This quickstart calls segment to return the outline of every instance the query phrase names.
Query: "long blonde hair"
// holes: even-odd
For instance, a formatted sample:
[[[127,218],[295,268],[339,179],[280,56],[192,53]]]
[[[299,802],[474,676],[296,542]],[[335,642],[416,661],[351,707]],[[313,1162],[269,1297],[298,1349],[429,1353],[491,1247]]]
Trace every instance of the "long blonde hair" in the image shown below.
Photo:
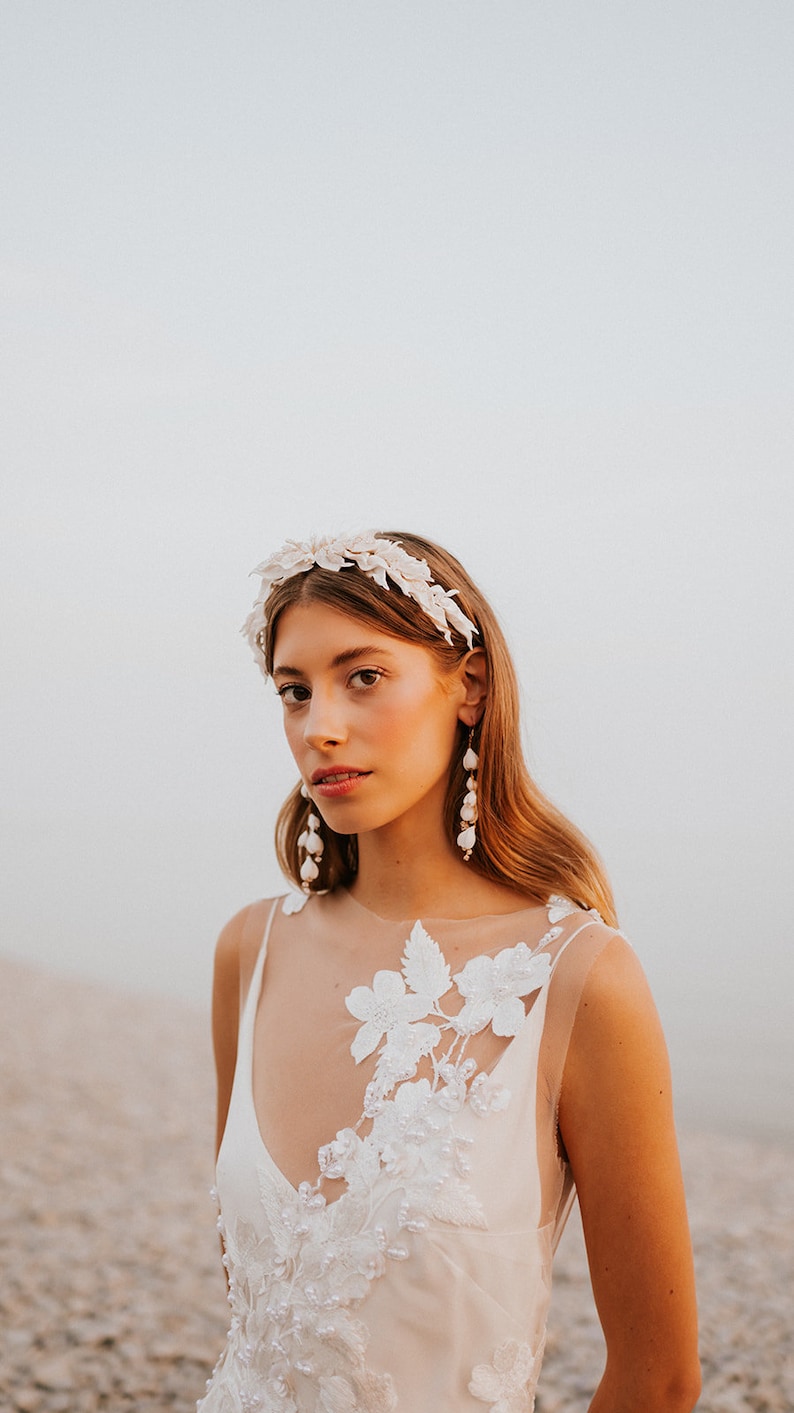
[[[446,590],[456,590],[461,609],[478,626],[477,646],[484,648],[488,669],[488,697],[473,743],[479,756],[477,842],[468,866],[483,875],[542,902],[559,893],[587,907],[595,907],[608,924],[616,925],[615,905],[606,872],[590,842],[544,795],[528,773],[521,742],[518,687],[514,666],[501,629],[491,606],[454,556],[433,542],[404,531],[377,531],[381,537],[399,542],[409,554],[428,563],[434,581]],[[276,630],[281,613],[294,603],[321,602],[398,638],[426,647],[446,670],[452,670],[468,652],[466,641],[453,631],[453,645],[447,643],[418,604],[395,588],[386,592],[355,566],[334,572],[316,566],[273,587],[267,602],[267,624],[262,643],[268,673],[272,672]],[[300,887],[297,842],[312,807],[296,787],[282,806],[276,825],[276,847],[280,865],[288,877]],[[313,892],[351,883],[358,868],[357,836],[336,834],[325,825],[326,844]],[[458,808],[467,784],[462,762],[467,729],[460,723],[460,747],[451,761],[445,804],[445,823],[452,837],[456,836]]]

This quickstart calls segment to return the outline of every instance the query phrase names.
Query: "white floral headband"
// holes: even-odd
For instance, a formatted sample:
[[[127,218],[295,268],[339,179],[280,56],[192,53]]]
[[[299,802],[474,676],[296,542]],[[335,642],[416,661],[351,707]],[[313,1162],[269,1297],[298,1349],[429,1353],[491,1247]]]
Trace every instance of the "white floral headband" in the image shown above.
[[[307,572],[315,566],[334,571],[355,566],[386,590],[390,587],[389,581],[417,603],[451,645],[451,629],[455,629],[465,638],[471,650],[473,637],[478,631],[456,602],[456,590],[447,591],[434,582],[427,563],[408,554],[400,544],[368,532],[350,537],[314,537],[306,542],[288,541],[273,555],[251,572],[261,577],[260,589],[251,612],[241,630],[264,672],[263,636],[267,623],[265,604],[272,588],[297,574]]]

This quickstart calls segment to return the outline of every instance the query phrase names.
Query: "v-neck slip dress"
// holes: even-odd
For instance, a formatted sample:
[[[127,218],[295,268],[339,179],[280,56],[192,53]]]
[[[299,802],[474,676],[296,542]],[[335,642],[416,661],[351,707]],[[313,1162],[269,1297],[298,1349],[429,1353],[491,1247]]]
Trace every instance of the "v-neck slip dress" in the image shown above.
[[[343,888],[331,894],[278,899],[258,915],[265,932],[241,1014],[235,1077],[215,1175],[232,1316],[227,1342],[197,1410],[207,1413],[531,1413],[542,1359],[553,1255],[574,1197],[572,1177],[559,1141],[557,1114],[562,1074],[576,1011],[589,970],[616,932],[591,913],[560,897],[515,913],[460,920],[386,921],[365,909]],[[289,1180],[268,1151],[253,1096],[279,1084],[278,1065],[260,1068],[256,1044],[270,999],[269,948],[276,979],[278,954],[300,966],[298,994],[290,998],[290,1027],[299,1050],[311,1025],[311,1049],[346,1092],[347,1112],[361,1117],[336,1128],[334,1112],[312,1169],[298,1183]],[[330,981],[337,956],[343,983],[362,955],[374,964],[348,992]],[[319,1068],[314,1060],[300,1084],[311,1086]]]

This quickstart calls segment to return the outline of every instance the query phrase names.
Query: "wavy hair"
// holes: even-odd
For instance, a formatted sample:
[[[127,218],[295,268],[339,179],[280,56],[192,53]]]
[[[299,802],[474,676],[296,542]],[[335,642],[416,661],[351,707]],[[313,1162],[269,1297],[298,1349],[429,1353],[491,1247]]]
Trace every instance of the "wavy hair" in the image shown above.
[[[496,616],[484,596],[454,556],[436,544],[409,532],[382,530],[377,535],[399,543],[411,555],[428,563],[434,581],[446,590],[456,590],[460,607],[478,629],[477,646],[484,648],[488,672],[488,692],[483,716],[475,731],[474,746],[479,756],[477,842],[468,866],[483,875],[541,902],[558,893],[588,908],[595,907],[608,924],[617,925],[615,906],[607,874],[591,843],[542,793],[527,769],[521,741],[518,685],[512,658]],[[261,639],[267,671],[272,674],[275,639],[280,615],[293,604],[323,603],[393,636],[429,649],[446,672],[455,668],[470,650],[456,630],[449,645],[416,602],[395,589],[385,591],[355,566],[332,572],[316,566],[273,587],[267,601],[267,626]],[[276,825],[276,851],[285,875],[300,887],[297,842],[313,806],[296,786],[281,808]],[[313,892],[351,883],[358,868],[357,836],[337,834],[325,824],[325,846]],[[452,838],[458,834],[458,804],[467,787],[462,760],[469,731],[460,723],[460,746],[451,760],[445,803],[445,823]]]

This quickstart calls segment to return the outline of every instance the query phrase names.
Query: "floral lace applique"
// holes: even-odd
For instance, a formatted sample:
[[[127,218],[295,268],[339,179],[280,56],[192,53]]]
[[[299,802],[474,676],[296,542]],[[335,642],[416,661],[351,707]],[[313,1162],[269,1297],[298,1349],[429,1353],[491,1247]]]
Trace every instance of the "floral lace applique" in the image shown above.
[[[540,1368],[542,1349],[535,1351],[527,1344],[510,1340],[497,1347],[491,1364],[479,1364],[473,1369],[469,1390],[476,1399],[490,1405],[489,1413],[531,1413],[535,1405],[534,1390]]]
[[[466,1183],[468,1139],[455,1133],[455,1117],[468,1104],[479,1117],[505,1107],[510,1094],[484,1074],[477,1074],[477,1063],[464,1055],[470,1037],[490,1025],[496,1036],[515,1037],[527,1017],[522,999],[542,989],[550,975],[550,954],[520,943],[493,956],[473,957],[454,978],[438,944],[417,921],[407,939],[401,971],[378,971],[371,987],[356,987],[346,999],[347,1010],[362,1023],[351,1045],[351,1054],[358,1064],[381,1044],[374,1076],[365,1093],[364,1112],[357,1128],[372,1120],[371,1134],[355,1143],[356,1130],[345,1130],[319,1153],[321,1175],[343,1178],[355,1188],[361,1153],[377,1154],[378,1167],[401,1180],[405,1194],[399,1222],[409,1230],[422,1230],[430,1217],[466,1226],[486,1225],[480,1204]],[[441,1003],[454,986],[464,1005],[449,1015]],[[414,1079],[421,1058],[431,1057],[433,1078]],[[552,941],[561,929],[550,929],[538,947]],[[442,1056],[437,1054],[445,1032],[449,1042]]]

